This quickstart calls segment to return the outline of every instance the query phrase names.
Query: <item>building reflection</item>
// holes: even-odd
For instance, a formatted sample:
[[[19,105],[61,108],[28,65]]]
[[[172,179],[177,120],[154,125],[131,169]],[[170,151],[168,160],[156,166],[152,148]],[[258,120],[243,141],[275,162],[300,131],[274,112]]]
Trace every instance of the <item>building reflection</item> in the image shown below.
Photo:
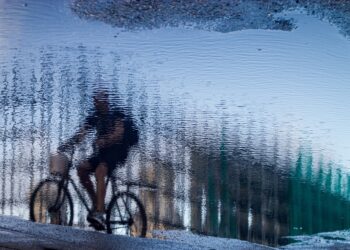
[[[190,115],[185,113],[186,100],[181,101],[176,97],[170,100],[162,101],[158,83],[146,83],[135,76],[135,71],[121,64],[118,55],[111,55],[115,66],[111,69],[102,67],[107,59],[81,46],[62,53],[42,51],[40,58],[32,58],[28,61],[22,61],[17,56],[11,67],[2,69],[1,77],[0,146],[2,169],[0,189],[2,214],[10,214],[28,218],[28,198],[36,183],[48,174],[47,162],[48,154],[73,132],[88,110],[91,90],[98,81],[111,82],[110,90],[119,96],[115,101],[125,106],[138,122],[141,132],[141,141],[134,157],[130,157],[125,170],[125,177],[158,185],[158,191],[144,189],[136,190],[146,208],[149,231],[168,229],[189,229],[197,233],[230,238],[236,238],[274,246],[283,243],[282,236],[346,229],[350,227],[350,216],[347,212],[350,204],[350,176],[334,163],[300,146],[297,152],[281,153],[280,148],[293,148],[288,144],[279,146],[279,135],[274,136],[274,142],[268,145],[263,126],[258,135],[252,133],[259,124],[251,114],[241,114],[251,121],[245,124],[249,129],[244,144],[241,133],[230,127],[236,125],[228,120],[232,114],[215,117],[195,109]],[[81,204],[76,202],[77,218],[74,222],[75,226],[87,227]],[[78,152],[77,159],[86,157],[90,152],[89,138]],[[203,121],[217,123],[213,133],[209,124],[197,122],[201,116]],[[256,146],[254,138],[262,142]],[[115,84],[123,81],[128,84]]]
[[[189,198],[190,218],[189,229],[195,233],[231,238],[237,238],[276,246],[280,237],[288,234],[288,185],[288,179],[277,179],[277,183],[268,180],[274,180],[275,174],[270,168],[257,165],[250,166],[231,163],[224,164],[218,160],[211,160],[197,152],[192,152],[191,159],[191,177],[190,189],[188,194]],[[147,190],[140,193],[143,201],[147,205],[148,217],[150,221],[150,229],[184,229],[184,222],[189,218],[184,218],[184,214],[177,209],[177,203],[183,203],[185,198],[178,195],[170,188],[171,180],[156,192]],[[141,175],[149,182],[160,184],[157,179],[166,181],[166,178],[174,179],[173,175],[159,171],[159,167],[153,165],[146,169]],[[226,183],[221,178],[225,176],[227,177]]]
[[[322,183],[313,183],[300,177],[281,176],[274,171],[273,166],[264,166],[258,163],[250,165],[243,162],[234,163],[230,160],[226,167],[220,160],[211,160],[197,152],[191,152],[191,180],[189,196],[190,218],[189,229],[194,232],[202,234],[231,238],[237,238],[263,244],[276,246],[288,242],[281,237],[289,235],[312,234],[320,232],[348,229],[350,224],[349,216],[346,212],[350,204],[349,200],[338,189],[338,194],[332,190],[331,186],[341,179],[339,170],[335,179],[329,174],[323,176],[323,185],[328,185],[328,189],[322,189]],[[151,165],[140,174],[148,182],[156,183],[162,187],[156,192],[152,191],[141,191],[140,195],[147,208],[147,214],[150,221],[148,230],[161,229],[184,229],[186,219],[176,203],[183,203],[184,197],[176,196],[176,191],[170,189],[171,181],[165,187],[160,185],[162,180],[174,178],[171,172],[165,173],[159,170],[161,166]],[[300,159],[294,167],[293,175],[301,170]],[[227,184],[222,178],[221,170],[226,170]],[[342,184],[338,182],[339,188]]]

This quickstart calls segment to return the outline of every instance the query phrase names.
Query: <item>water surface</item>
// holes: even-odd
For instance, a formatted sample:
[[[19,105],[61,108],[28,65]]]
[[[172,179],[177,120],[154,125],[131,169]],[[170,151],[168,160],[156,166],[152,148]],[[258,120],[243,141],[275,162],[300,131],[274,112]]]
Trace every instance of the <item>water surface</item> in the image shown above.
[[[35,184],[48,175],[48,157],[60,143],[72,135],[87,115],[92,105],[92,96],[95,89],[106,88],[112,93],[110,101],[121,106],[134,118],[141,133],[140,145],[133,149],[126,165],[117,171],[120,176],[157,184],[159,191],[135,190],[145,205],[149,221],[149,229],[187,229],[202,234],[242,239],[275,246],[284,243],[283,236],[323,232],[349,228],[350,221],[348,211],[350,194],[349,161],[350,122],[347,113],[350,107],[349,69],[350,47],[345,7],[322,4],[308,5],[304,9],[291,3],[278,5],[278,1],[263,3],[250,1],[237,7],[228,5],[225,14],[228,18],[219,19],[211,9],[223,10],[221,5],[212,7],[211,2],[199,8],[196,1],[189,2],[197,14],[193,16],[176,1],[174,9],[165,10],[160,3],[158,14],[149,10],[135,22],[129,17],[121,23],[119,14],[102,16],[88,12],[95,6],[76,6],[82,1],[0,1],[0,102],[0,145],[1,179],[0,183],[1,213],[28,218],[28,198]],[[79,148],[75,161],[82,159],[91,153],[92,134]],[[81,203],[73,205],[78,212],[74,222],[74,226],[87,227]],[[125,13],[135,13],[134,4],[124,9]]]

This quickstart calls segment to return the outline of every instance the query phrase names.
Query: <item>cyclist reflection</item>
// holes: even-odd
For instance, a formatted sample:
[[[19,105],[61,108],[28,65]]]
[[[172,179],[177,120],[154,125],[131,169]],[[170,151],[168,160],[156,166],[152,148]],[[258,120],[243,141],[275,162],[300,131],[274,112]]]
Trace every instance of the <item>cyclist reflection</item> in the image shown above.
[[[138,132],[135,127],[131,118],[126,116],[122,110],[116,108],[112,108],[109,102],[109,94],[105,91],[97,91],[93,98],[94,104],[94,108],[89,116],[85,120],[82,125],[73,137],[59,147],[59,150],[64,150],[81,142],[90,131],[95,130],[96,134],[96,138],[93,144],[93,154],[87,159],[81,162],[77,170],[79,178],[81,183],[88,193],[93,205],[92,212],[88,214],[87,220],[98,230],[105,230],[105,206],[106,184],[106,176],[112,172],[117,165],[122,163],[126,160],[130,147],[138,142]],[[91,178],[90,174],[94,174],[96,179],[96,192]]]

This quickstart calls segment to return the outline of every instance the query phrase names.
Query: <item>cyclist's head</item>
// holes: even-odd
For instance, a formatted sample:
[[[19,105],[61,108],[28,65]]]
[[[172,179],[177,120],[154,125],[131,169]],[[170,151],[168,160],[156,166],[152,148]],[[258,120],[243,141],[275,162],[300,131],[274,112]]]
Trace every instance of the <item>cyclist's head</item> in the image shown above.
[[[109,100],[108,92],[104,90],[97,90],[94,94],[93,98],[94,102],[95,109],[100,112],[108,111],[109,107],[109,103],[108,98]]]

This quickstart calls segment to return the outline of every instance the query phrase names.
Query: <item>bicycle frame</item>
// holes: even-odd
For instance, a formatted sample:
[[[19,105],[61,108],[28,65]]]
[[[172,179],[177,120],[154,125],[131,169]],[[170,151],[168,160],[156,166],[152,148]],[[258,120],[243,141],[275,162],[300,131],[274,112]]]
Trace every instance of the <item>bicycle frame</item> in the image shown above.
[[[49,217],[44,218],[45,222],[56,224],[73,225],[74,221],[74,205],[72,197],[72,189],[74,189],[80,201],[87,212],[91,213],[93,208],[87,196],[86,191],[82,190],[75,177],[70,175],[72,168],[76,165],[73,159],[74,150],[67,160],[67,151],[65,151],[66,165],[57,172],[55,168],[49,177],[41,181],[34,190],[30,198],[30,220],[38,222],[42,221],[41,217],[38,219],[35,211],[37,198],[46,193],[39,193],[46,190],[45,187],[54,187],[55,197],[51,191],[45,195],[50,195],[54,200],[51,199],[49,203],[44,203],[46,211],[44,215]],[[110,195],[106,203],[106,231],[113,234],[117,229],[117,233],[131,234],[131,228],[135,223],[135,228],[139,229],[134,232],[133,236],[138,236],[145,237],[147,228],[147,218],[143,204],[138,198],[136,194],[131,191],[134,187],[144,187],[153,189],[152,185],[145,185],[125,179],[115,173],[113,173],[106,178],[106,189]],[[68,210],[62,210],[63,214],[68,211],[66,222],[61,221],[61,208],[66,209],[67,206]],[[51,218],[53,221],[48,220],[45,218]],[[107,187],[110,183],[111,187]],[[138,218],[135,222],[134,218]],[[69,187],[70,184],[73,188]],[[44,186],[48,184],[50,186]]]
[[[69,163],[67,171],[67,175],[62,177],[61,181],[60,179],[59,190],[58,195],[55,204],[52,209],[59,209],[60,205],[61,205],[59,201],[61,196],[61,193],[63,189],[69,190],[68,186],[70,183],[77,194],[80,201],[81,201],[88,212],[91,213],[92,211],[88,204],[87,200],[86,200],[82,191],[80,191],[78,186],[70,176],[70,172],[73,166],[72,159]],[[111,184],[112,192],[114,195],[117,191],[116,178],[113,176],[108,176],[107,180],[106,181],[106,189],[108,185],[110,180],[111,180]],[[129,186],[127,186],[127,190],[129,190]],[[72,157],[70,158],[73,158],[73,154]]]
[[[79,199],[83,204],[86,209],[89,213],[93,212],[91,208],[89,206],[88,202],[85,197],[84,192],[85,191],[80,191],[78,186],[70,176],[70,172],[73,167],[73,158],[74,152],[72,149],[71,158],[68,164],[66,174],[62,176],[61,175],[61,180],[59,180],[59,190],[56,202],[55,203],[51,209],[55,210],[59,210],[60,206],[62,205],[60,201],[61,194],[62,190],[67,190],[68,193],[69,191],[68,186],[70,183],[77,194]],[[151,185],[140,185],[139,183],[131,182],[126,182],[121,179],[119,179],[114,175],[112,174],[107,177],[106,184],[106,190],[109,183],[111,181],[112,197],[118,193],[118,186],[117,181],[120,180],[122,185],[126,186],[126,192],[130,192],[130,188],[134,186],[136,187],[137,186],[141,187],[142,186],[154,189],[154,188],[156,188]],[[126,224],[130,222],[125,221],[119,221],[117,222],[121,224]],[[63,202],[64,198],[64,196],[62,200]],[[109,203],[112,201],[110,199]],[[109,205],[106,206],[109,207]]]
[[[78,186],[70,176],[64,181],[66,182],[65,184],[66,189],[70,183],[77,194],[79,198],[79,199],[83,204],[86,209],[89,213],[93,211],[91,209],[89,206],[87,201],[86,200],[82,191],[80,191]],[[108,177],[106,183],[106,187],[108,186],[109,182],[110,179],[114,179],[111,181],[112,191],[113,194],[116,193],[117,189],[116,185],[113,184],[116,182],[112,181],[115,179],[112,177]]]
[[[66,185],[68,186],[69,182],[73,187],[73,188],[77,194],[79,198],[79,199],[83,204],[86,209],[89,213],[92,212],[91,209],[88,204],[84,196],[80,190],[79,192],[79,189],[77,185],[75,183],[71,178],[68,178],[67,183]]]

